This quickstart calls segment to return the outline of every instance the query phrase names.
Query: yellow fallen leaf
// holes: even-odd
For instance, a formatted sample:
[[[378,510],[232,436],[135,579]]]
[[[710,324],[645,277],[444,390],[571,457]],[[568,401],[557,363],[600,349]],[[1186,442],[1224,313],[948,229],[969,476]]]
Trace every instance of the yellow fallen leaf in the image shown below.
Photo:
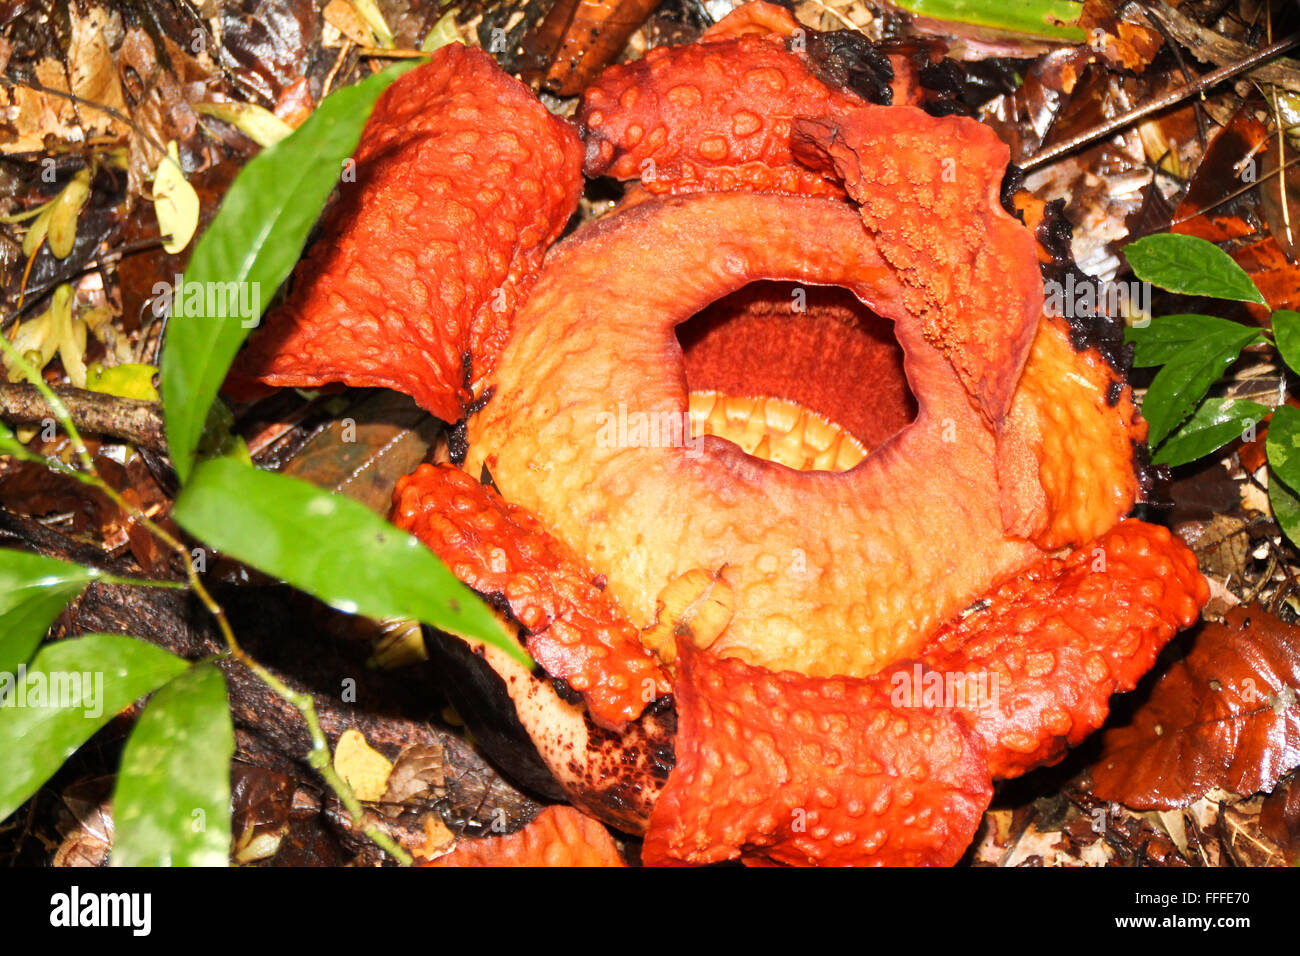
[[[49,223],[55,202],[52,201],[42,207],[39,213],[28,229],[23,241],[22,250],[24,257],[29,258],[33,255],[47,235]]]
[[[335,770],[350,786],[359,800],[370,802],[379,801],[386,791],[388,778],[393,766],[384,756],[370,747],[361,733],[354,729],[348,729],[341,736],[335,750],[334,761]]]
[[[194,105],[195,110],[201,114],[211,116],[233,125],[259,145],[265,148],[273,145],[293,132],[293,128],[267,109],[256,104],[237,102],[214,102]]]
[[[48,240],[51,253],[59,259],[66,258],[75,246],[77,219],[90,194],[91,188],[91,172],[88,167],[80,170],[60,193],[50,207],[48,222]]]
[[[158,370],[152,365],[136,363],[128,363],[107,368],[97,367],[88,372],[86,382],[87,389],[124,398],[158,402],[159,396],[153,382],[154,377]]]
[[[160,162],[155,172],[153,194],[156,215],[162,235],[171,235],[170,241],[162,243],[164,250],[170,254],[178,253],[188,244],[197,227],[200,206],[197,194],[185,178],[180,166],[176,141],[168,142],[167,155]]]

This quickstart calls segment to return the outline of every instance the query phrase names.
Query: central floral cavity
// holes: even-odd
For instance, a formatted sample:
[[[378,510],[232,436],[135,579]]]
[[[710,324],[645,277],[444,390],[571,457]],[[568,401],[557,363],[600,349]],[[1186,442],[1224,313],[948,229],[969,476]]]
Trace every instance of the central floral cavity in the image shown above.
[[[734,442],[747,453],[801,470],[843,471],[855,466],[872,450],[915,419],[918,410],[904,373],[903,354],[888,320],[878,316],[845,289],[760,280],[716,302],[676,328],[684,356],[693,433],[714,435]]]

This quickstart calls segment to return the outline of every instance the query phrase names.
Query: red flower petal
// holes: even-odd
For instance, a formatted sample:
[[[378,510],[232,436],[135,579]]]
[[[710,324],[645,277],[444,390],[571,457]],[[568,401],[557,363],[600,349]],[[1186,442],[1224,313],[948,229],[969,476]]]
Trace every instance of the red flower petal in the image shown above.
[[[422,865],[433,867],[621,867],[626,865],[608,831],[595,820],[568,806],[552,806],[546,808],[522,830],[507,835],[462,840],[452,852]]]
[[[675,690],[678,714],[677,763],[653,811],[643,851],[646,864],[709,863],[738,858],[794,864],[952,865],[963,855],[991,798],[992,788],[981,744],[955,712],[893,705],[887,679],[811,678],[792,672],[773,672],[732,659],[721,660],[680,641]]]
[[[506,502],[495,491],[453,467],[425,465],[399,480],[395,495],[394,524],[418,537],[440,557],[461,580],[481,594],[503,596],[515,618],[527,629],[526,647],[550,677],[562,679],[582,695],[593,718],[608,728],[637,718],[649,702],[670,691],[667,679],[640,642],[639,633],[583,562],[555,538],[526,509]]]
[[[739,857],[800,864],[951,864],[960,859],[991,796],[991,782],[1056,760],[1104,722],[1112,693],[1132,689],[1169,637],[1195,620],[1209,593],[1191,552],[1165,529],[1129,520],[1063,560],[1049,560],[1015,577],[993,592],[988,606],[944,628],[919,662],[902,662],[869,679],[812,678],[715,658],[683,644],[679,650],[677,763],[653,812],[643,855],[649,863],[710,863]]]
[[[1130,519],[1064,559],[1045,562],[1008,581],[989,596],[990,605],[943,629],[922,656],[927,665],[944,674],[984,674],[996,689],[994,707],[960,707],[987,748],[990,768],[995,778],[1014,777],[1036,766],[1056,761],[1105,722],[1112,694],[1131,690],[1154,663],[1159,650],[1180,628],[1193,624],[1210,593],[1193,554],[1166,529]]]
[[[327,213],[322,236],[299,265],[288,301],[271,315],[240,356],[226,389],[235,395],[252,393],[255,380],[274,385],[319,385],[335,381],[402,390],[442,420],[457,421],[470,395],[466,378],[477,379],[492,367],[509,331],[515,305],[528,286],[547,246],[557,237],[575,208],[583,182],[579,170],[581,147],[570,125],[548,113],[527,88],[504,73],[486,53],[455,44],[436,50],[429,63],[399,78],[380,99],[365,129],[356,157],[355,183],[342,179],[339,202]]]
[[[777,35],[741,35],[676,47],[650,49],[645,58],[607,68],[587,91],[576,115],[588,147],[584,169],[589,176],[608,175],[623,179],[639,179],[648,190],[661,193],[742,189],[828,196],[843,195],[838,185],[795,162],[790,152],[791,123],[795,116],[839,115],[866,103],[853,93],[828,88]]]
[[[865,225],[909,289],[904,301],[911,312],[922,317],[927,340],[942,349],[989,423],[996,429],[1005,417],[1044,309],[1034,236],[1000,206],[1000,184],[1009,161],[1009,149],[990,128],[965,117],[933,117],[916,107],[864,107],[838,119],[796,119],[793,130],[794,155],[810,166],[835,173],[859,207]]]

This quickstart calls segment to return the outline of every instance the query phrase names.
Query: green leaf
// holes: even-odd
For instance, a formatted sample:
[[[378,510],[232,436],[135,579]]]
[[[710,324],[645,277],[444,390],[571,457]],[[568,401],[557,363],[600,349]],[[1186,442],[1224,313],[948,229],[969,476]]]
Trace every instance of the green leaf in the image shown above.
[[[1145,367],[1162,365],[1174,359],[1186,348],[1204,337],[1218,333],[1236,333],[1246,327],[1236,322],[1208,315],[1192,314],[1176,314],[1153,318],[1148,325],[1126,328],[1125,340],[1135,344],[1134,367]],[[1258,341],[1264,341],[1263,336],[1257,336]]]
[[[8,817],[62,766],[63,762],[100,728],[124,708],[186,670],[188,662],[160,648],[128,636],[100,634],[60,641],[43,648],[26,670],[24,685],[5,694],[6,704],[0,707],[0,821]],[[65,706],[50,705],[57,693]],[[75,700],[74,686],[82,691],[81,700]],[[37,688],[44,688],[42,701],[36,699]],[[90,675],[89,689],[84,675]]]
[[[1077,24],[1083,4],[1067,0],[893,0],[894,5],[919,16],[951,21],[1047,38],[1083,42],[1088,36]]]
[[[1294,372],[1300,373],[1300,313],[1289,310],[1278,310],[1272,314],[1272,329],[1277,348],[1286,365]]]
[[[1160,234],[1146,237],[1124,247],[1123,251],[1137,278],[1173,292],[1267,305],[1265,301],[1249,276],[1229,255],[1212,243],[1197,237],[1175,234]]]
[[[1270,413],[1269,407],[1246,400],[1218,398],[1207,398],[1180,430],[1166,440],[1152,459],[1155,464],[1181,465],[1203,457],[1242,435],[1250,425],[1259,423]]]
[[[252,468],[226,458],[201,461],[174,505],[172,517],[192,535],[254,567],[278,577],[344,611],[378,618],[397,617],[416,618],[439,629],[503,648],[526,665],[532,664],[517,642],[502,629],[490,610],[417,539],[389,524],[361,504],[293,478]]]
[[[192,667],[161,688],[150,700],[125,746],[113,801],[115,837],[111,863],[116,866],[228,866],[231,841],[230,802],[230,765],[234,747],[234,736],[224,677],[215,664],[205,663]]]
[[[1270,467],[1284,482],[1294,488],[1300,487],[1300,411],[1288,405],[1282,405],[1275,409],[1269,425],[1266,442],[1266,452]]]
[[[1270,468],[1269,485],[1269,497],[1275,518],[1286,535],[1294,542],[1300,543],[1300,500],[1293,489],[1300,487],[1300,411],[1288,405],[1282,405],[1275,409],[1269,427],[1266,442],[1266,452]]]
[[[1300,542],[1300,498],[1274,474],[1269,477],[1268,494],[1274,518],[1288,538],[1293,542]]]
[[[1181,423],[1202,400],[1210,388],[1239,356],[1243,347],[1263,339],[1258,330],[1232,323],[1232,328],[1209,332],[1185,345],[1156,375],[1143,400],[1142,413],[1150,425],[1148,440],[1152,447],[1159,445],[1171,431]]]
[[[353,152],[375,100],[397,76],[418,64],[405,61],[359,83],[333,92],[298,130],[248,163],[230,188],[214,220],[200,238],[184,275],[185,289],[175,290],[161,364],[161,378],[169,452],[181,480],[189,478],[208,410],[240,345],[298,258],[309,233],[339,177],[345,159]],[[204,307],[189,315],[186,292],[203,289]],[[234,307],[229,296],[219,290],[236,290],[246,310]],[[206,314],[208,293],[213,293],[213,311],[221,314]]]
[[[19,665],[27,662],[60,612],[98,574],[94,570],[64,561],[10,549],[0,549],[0,673],[14,673]]]

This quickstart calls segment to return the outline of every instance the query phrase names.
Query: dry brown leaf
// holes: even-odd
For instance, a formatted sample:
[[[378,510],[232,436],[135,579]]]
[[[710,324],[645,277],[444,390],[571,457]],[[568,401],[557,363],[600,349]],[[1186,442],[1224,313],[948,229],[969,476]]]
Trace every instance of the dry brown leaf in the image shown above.
[[[1139,809],[1170,809],[1187,806],[1215,785],[1242,795],[1271,789],[1281,777],[1300,764],[1300,627],[1286,624],[1259,606],[1232,609],[1223,624],[1208,624],[1201,630],[1187,656],[1170,667],[1128,724],[1104,731],[1101,755],[1091,769],[1094,796]]]
[[[383,798],[386,804],[405,804],[419,802],[430,803],[445,795],[446,785],[444,766],[444,754],[441,747],[416,745],[405,749],[399,755],[387,780],[387,788]]]
[[[103,7],[92,6],[83,11],[70,4],[67,9],[70,20],[71,40],[67,55],[67,67],[53,59],[46,59],[35,66],[36,79],[42,86],[72,94],[84,101],[111,107],[125,115],[127,108],[107,39],[109,21],[117,16]],[[46,135],[68,142],[81,142],[93,135],[121,136],[127,133],[126,125],[106,112],[22,86],[0,88],[0,114],[8,113],[14,124],[17,135],[0,145],[0,153],[38,152],[44,149]]]
[[[1115,15],[1117,8],[1128,5],[1108,0],[1086,0],[1078,24],[1089,33],[1089,46],[1115,67],[1142,73],[1163,45],[1163,38],[1157,30]]]

